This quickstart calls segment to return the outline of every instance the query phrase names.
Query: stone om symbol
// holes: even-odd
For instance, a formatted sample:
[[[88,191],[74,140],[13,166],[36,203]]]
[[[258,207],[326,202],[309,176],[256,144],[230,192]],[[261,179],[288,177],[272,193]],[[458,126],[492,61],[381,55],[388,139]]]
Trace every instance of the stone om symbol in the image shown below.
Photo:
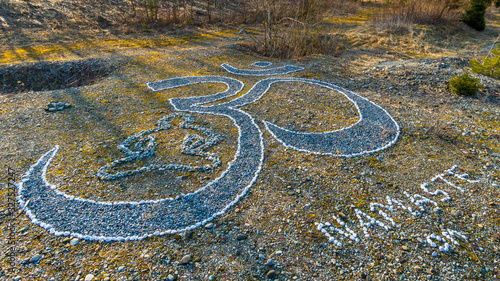
[[[346,157],[361,155],[383,150],[395,143],[399,135],[399,126],[391,116],[381,107],[355,93],[330,83],[311,79],[278,77],[260,80],[246,93],[225,103],[207,106],[205,104],[236,95],[245,87],[244,83],[234,78],[219,76],[188,76],[147,83],[150,90],[157,91],[201,83],[221,83],[227,85],[227,90],[207,96],[180,98],[171,98],[170,101],[175,111],[219,115],[229,118],[238,129],[238,147],[234,158],[228,165],[227,169],[216,179],[194,192],[171,198],[133,202],[107,202],[84,199],[61,192],[46,180],[46,170],[60,147],[55,147],[42,156],[28,171],[18,185],[19,192],[18,201],[32,221],[57,236],[68,235],[87,240],[122,241],[138,240],[157,235],[171,234],[190,230],[205,224],[222,214],[242,198],[255,181],[263,166],[264,148],[262,132],[252,116],[239,108],[245,105],[255,102],[265,95],[273,84],[284,82],[300,82],[318,86],[337,91],[345,95],[357,108],[360,118],[355,124],[342,129],[323,133],[303,133],[288,130],[271,123],[264,121],[265,128],[283,145],[300,151],[326,155]],[[302,68],[290,65],[281,67],[252,70],[239,69],[226,64],[221,64],[225,70],[236,75],[270,76],[282,75],[302,70]],[[256,63],[255,66],[268,67],[267,63]]]

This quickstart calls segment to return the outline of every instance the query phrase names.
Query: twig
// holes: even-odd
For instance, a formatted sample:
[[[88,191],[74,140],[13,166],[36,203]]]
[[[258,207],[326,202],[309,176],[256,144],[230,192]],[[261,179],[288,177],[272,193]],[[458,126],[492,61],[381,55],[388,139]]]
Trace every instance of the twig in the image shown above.
[[[284,20],[288,20],[296,22],[302,24],[305,28],[306,24],[305,23],[293,18],[287,17],[286,17],[282,18],[282,19],[278,21],[278,23],[282,22]]]
[[[452,37],[447,43],[444,48],[446,49],[449,44],[459,35],[457,33],[454,37],[453,35],[453,39]]]
[[[296,19],[288,17],[286,17],[282,18],[282,19],[278,21],[278,23],[282,22],[284,20],[288,20],[296,22],[302,24],[304,27],[304,29],[307,25],[307,23],[305,23]],[[313,27],[320,24],[322,22],[320,21],[318,22],[317,22],[309,26]]]
[[[488,57],[492,51],[494,46],[495,46],[496,42],[500,39],[500,33],[499,36],[498,35],[495,41],[494,41],[487,55],[486,56]]]

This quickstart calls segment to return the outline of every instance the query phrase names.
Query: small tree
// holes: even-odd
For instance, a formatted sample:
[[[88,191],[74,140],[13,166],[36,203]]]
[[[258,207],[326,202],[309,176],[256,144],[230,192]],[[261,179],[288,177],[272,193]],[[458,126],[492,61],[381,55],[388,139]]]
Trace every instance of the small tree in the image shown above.
[[[470,61],[470,65],[473,72],[489,76],[495,78],[500,79],[500,51],[498,46],[490,51],[492,54],[485,55],[481,60],[481,62],[475,58]]]
[[[465,73],[465,74],[458,76],[453,76],[453,77],[450,81],[450,87],[451,91],[458,95],[471,96],[475,95],[482,87],[483,86],[479,84],[480,80],[479,79],[470,77],[469,73]]]
[[[479,31],[483,31],[486,26],[485,18],[485,14],[487,7],[491,4],[491,0],[471,0],[470,5],[465,14],[463,20],[467,25]]]

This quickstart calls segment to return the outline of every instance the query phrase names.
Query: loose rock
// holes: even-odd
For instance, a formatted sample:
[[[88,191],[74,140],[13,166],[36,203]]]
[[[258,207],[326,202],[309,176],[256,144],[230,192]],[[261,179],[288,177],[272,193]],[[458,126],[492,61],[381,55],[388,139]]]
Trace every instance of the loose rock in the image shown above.
[[[189,231],[184,232],[184,235],[186,239],[191,239],[193,237],[193,233],[195,233],[191,230]]]
[[[64,110],[64,109],[72,107],[72,105],[68,103],[60,102],[57,101],[53,101],[49,103],[45,109],[45,111],[50,112],[54,112]]]
[[[276,276],[276,272],[275,270],[271,270],[266,274],[268,275],[266,275],[268,279],[274,279]]]
[[[245,240],[248,238],[247,234],[238,234],[236,238],[238,241]]]
[[[191,261],[192,257],[192,256],[188,254],[189,255],[185,255],[179,262],[179,265],[183,265],[187,264]]]
[[[38,254],[37,254],[31,258],[30,262],[33,263],[37,263],[40,259],[40,255]]]
[[[70,244],[71,246],[75,246],[79,244],[79,239],[77,238],[73,238],[72,240],[71,238]]]

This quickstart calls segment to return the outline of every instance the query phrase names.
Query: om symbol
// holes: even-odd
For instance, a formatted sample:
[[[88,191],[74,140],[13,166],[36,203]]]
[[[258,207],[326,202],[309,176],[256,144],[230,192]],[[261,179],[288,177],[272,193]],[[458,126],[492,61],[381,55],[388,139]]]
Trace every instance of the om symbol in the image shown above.
[[[238,108],[257,101],[267,92],[274,83],[287,82],[298,82],[311,84],[337,91],[345,95],[357,108],[360,118],[356,123],[349,127],[324,133],[305,133],[290,131],[268,122],[264,122],[265,128],[283,145],[300,151],[326,155],[348,157],[371,153],[385,149],[395,143],[399,134],[399,126],[391,116],[382,108],[363,97],[333,84],[316,80],[297,78],[271,78],[260,80],[246,94],[224,103],[208,106],[203,105],[238,94],[246,86],[240,81],[233,78],[218,76],[192,76],[174,78],[148,83],[148,87],[154,91],[158,91],[200,83],[224,83],[228,90],[207,96],[183,98],[171,98],[170,102],[176,111],[220,115],[229,118],[238,129],[238,147],[234,158],[228,165],[227,169],[216,179],[194,192],[171,198],[133,202],[105,202],[83,199],[58,191],[56,187],[47,182],[45,171],[58,150],[58,145],[41,157],[29,170],[18,185],[19,192],[18,201],[32,221],[55,235],[69,235],[88,240],[123,241],[138,240],[157,235],[171,234],[190,230],[205,224],[227,211],[232,206],[238,202],[253,184],[262,168],[264,157],[264,148],[262,132],[251,115]],[[303,69],[292,65],[258,70],[243,70],[222,63],[224,70],[237,75],[269,76],[287,74]],[[266,67],[265,62],[254,66]]]

